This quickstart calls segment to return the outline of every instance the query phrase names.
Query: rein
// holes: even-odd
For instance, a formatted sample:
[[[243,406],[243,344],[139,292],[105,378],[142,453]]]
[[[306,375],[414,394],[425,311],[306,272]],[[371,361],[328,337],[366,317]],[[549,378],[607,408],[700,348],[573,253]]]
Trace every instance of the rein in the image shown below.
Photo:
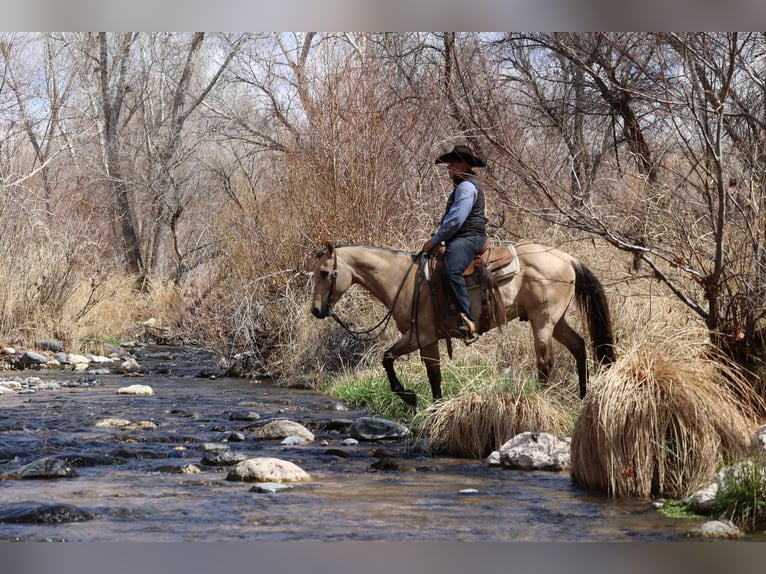
[[[365,330],[359,331],[353,329],[332,311],[337,275],[338,277],[337,262],[337,249],[333,249],[333,269],[331,273],[331,283],[327,301],[328,311],[328,315],[334,319],[339,325],[351,335],[359,339],[370,341],[375,339],[383,334],[393,314],[393,310],[409,275],[414,265],[410,266],[400,284],[390,308],[386,314],[377,324],[370,328]],[[379,327],[383,326],[379,333],[373,335],[369,335]]]

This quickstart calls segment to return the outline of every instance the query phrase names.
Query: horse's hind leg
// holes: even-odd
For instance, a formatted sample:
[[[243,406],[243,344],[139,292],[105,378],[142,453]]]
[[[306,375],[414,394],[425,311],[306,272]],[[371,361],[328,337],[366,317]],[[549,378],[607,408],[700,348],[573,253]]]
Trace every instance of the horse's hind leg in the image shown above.
[[[442,398],[441,387],[441,383],[442,379],[440,367],[440,357],[438,343],[434,343],[421,349],[421,357],[425,365],[432,392],[433,400],[436,401]]]
[[[581,400],[585,397],[587,384],[587,374],[586,347],[584,339],[575,331],[570,327],[563,316],[555,326],[553,332],[554,338],[566,347],[574,357],[576,361],[580,395]]]
[[[551,339],[552,337],[550,324],[538,325],[533,324],[532,327],[538,374],[538,377],[541,383],[546,383],[549,379],[554,363],[552,350]]]

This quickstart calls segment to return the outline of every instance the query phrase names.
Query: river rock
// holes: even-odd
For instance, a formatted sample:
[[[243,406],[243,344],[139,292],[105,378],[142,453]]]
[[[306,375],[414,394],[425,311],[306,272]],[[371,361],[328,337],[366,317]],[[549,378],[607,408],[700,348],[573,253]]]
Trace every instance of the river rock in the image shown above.
[[[41,340],[38,340],[35,345],[39,349],[45,351],[50,351],[55,353],[64,351],[64,346],[62,342],[57,340],[51,339],[45,339]]]
[[[682,501],[694,512],[698,514],[705,515],[710,514],[716,510],[716,497],[719,490],[719,486],[718,482],[713,482],[708,486],[694,493]]]
[[[229,415],[229,421],[255,421],[260,420],[260,416],[257,412],[249,411],[232,411]]]
[[[53,524],[79,522],[85,521],[94,518],[93,514],[73,506],[61,504],[51,505],[32,507],[28,505],[19,505],[9,508],[0,508],[0,523],[33,524]]]
[[[26,368],[33,366],[43,365],[47,363],[48,359],[45,355],[32,351],[25,351],[22,355],[20,359],[21,367]]]
[[[352,437],[358,440],[372,441],[386,439],[399,439],[404,438],[410,435],[410,430],[406,427],[395,422],[384,419],[372,417],[361,417],[353,422],[350,429],[350,433]]]
[[[140,370],[140,364],[132,357],[125,360],[120,364],[116,370],[120,373],[125,374],[137,372]]]
[[[267,457],[260,457],[258,458],[252,458],[239,463],[229,472],[226,478],[227,480],[253,482],[274,482],[278,483],[287,482],[303,482],[311,480],[311,476],[298,466],[291,462],[279,459]]]
[[[125,387],[122,387],[117,390],[117,395],[136,395],[141,396],[154,395],[154,392],[151,386],[145,385],[136,384]]]
[[[284,439],[288,437],[295,436],[301,437],[306,441],[310,442],[314,440],[314,434],[301,424],[290,420],[274,420],[255,430],[254,435],[256,439],[270,440],[277,439]]]
[[[281,483],[267,482],[257,484],[250,489],[250,492],[264,493],[269,494],[273,494],[279,491],[288,489],[293,488],[292,485]]]
[[[15,474],[24,479],[43,479],[72,478],[77,476],[71,464],[65,459],[47,457],[32,462],[18,469]]]
[[[729,520],[715,520],[706,522],[699,527],[689,532],[688,536],[693,537],[712,538],[735,539],[743,537],[743,532]]]
[[[550,434],[527,431],[518,435],[507,442],[499,449],[501,465],[507,468],[529,470],[539,470],[560,471],[571,467],[570,450],[570,439],[562,439]]]
[[[127,419],[117,418],[106,418],[99,421],[93,425],[97,428],[120,428],[125,427],[131,424],[131,421]]]
[[[766,452],[766,423],[757,429],[754,435],[751,440],[751,448],[756,451],[762,453]]]
[[[212,451],[201,458],[201,464],[208,466],[231,466],[247,460],[249,456],[245,454],[227,450],[220,451]]]

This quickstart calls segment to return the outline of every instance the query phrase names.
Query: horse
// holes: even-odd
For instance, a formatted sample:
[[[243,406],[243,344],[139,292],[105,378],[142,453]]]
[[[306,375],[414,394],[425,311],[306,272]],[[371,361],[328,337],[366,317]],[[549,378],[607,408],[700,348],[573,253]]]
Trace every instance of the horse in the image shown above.
[[[386,306],[401,336],[383,355],[383,364],[392,392],[414,408],[417,404],[417,394],[402,387],[394,368],[394,361],[399,357],[418,350],[426,369],[434,402],[442,399],[439,341],[455,334],[455,318],[444,329],[438,326],[432,292],[418,276],[422,255],[380,247],[357,245],[336,246],[328,242],[323,249],[317,251],[313,277],[311,312],[317,318],[336,317],[331,308],[352,285],[358,284]],[[495,328],[515,318],[529,322],[532,332],[539,381],[548,381],[553,365],[552,338],[562,344],[575,357],[581,400],[586,396],[588,376],[585,340],[566,321],[565,314],[572,300],[576,300],[589,331],[595,357],[600,365],[607,366],[616,360],[609,308],[603,285],[590,269],[573,256],[558,249],[530,242],[514,245],[518,266],[518,271],[496,281],[506,316],[493,316],[490,328]],[[481,294],[477,287],[468,287],[473,311],[481,307]]]

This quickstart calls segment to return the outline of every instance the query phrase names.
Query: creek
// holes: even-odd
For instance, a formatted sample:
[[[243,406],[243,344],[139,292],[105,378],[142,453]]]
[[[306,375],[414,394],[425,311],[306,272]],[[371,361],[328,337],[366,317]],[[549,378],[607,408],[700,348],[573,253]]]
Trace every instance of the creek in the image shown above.
[[[90,375],[90,385],[43,388],[32,394],[0,395],[0,475],[11,476],[19,467],[44,457],[66,457],[77,475],[70,478],[0,480],[0,516],[66,504],[86,514],[86,519],[61,523],[30,519],[0,523],[0,540],[101,542],[108,541],[283,541],[298,540],[345,541],[676,541],[700,522],[664,517],[646,500],[617,500],[592,495],[574,485],[568,473],[516,471],[488,466],[484,461],[425,455],[411,448],[411,441],[364,442],[343,447],[344,424],[368,413],[339,407],[333,399],[314,391],[280,387],[266,381],[198,377],[199,372],[215,367],[213,356],[193,348],[146,347],[135,352],[144,373],[139,377],[111,374]],[[251,483],[226,481],[227,468],[201,463],[210,445],[221,445],[252,457],[276,457],[295,463],[311,475],[313,480],[272,493],[253,492]],[[288,419],[304,424],[317,435],[313,442],[288,446],[277,440],[253,440],[246,435],[254,423],[239,416],[243,413],[258,413],[258,424],[275,419]],[[44,381],[74,381],[84,375],[65,371],[16,372],[22,377],[37,375]],[[140,428],[102,428],[95,425],[110,417],[138,423],[153,423]],[[134,384],[151,385],[154,396],[117,395],[116,389]],[[378,449],[385,449],[397,462],[387,470],[377,470]],[[224,442],[237,430],[246,436],[244,441]],[[181,467],[192,464],[202,471],[195,474],[181,473]]]

